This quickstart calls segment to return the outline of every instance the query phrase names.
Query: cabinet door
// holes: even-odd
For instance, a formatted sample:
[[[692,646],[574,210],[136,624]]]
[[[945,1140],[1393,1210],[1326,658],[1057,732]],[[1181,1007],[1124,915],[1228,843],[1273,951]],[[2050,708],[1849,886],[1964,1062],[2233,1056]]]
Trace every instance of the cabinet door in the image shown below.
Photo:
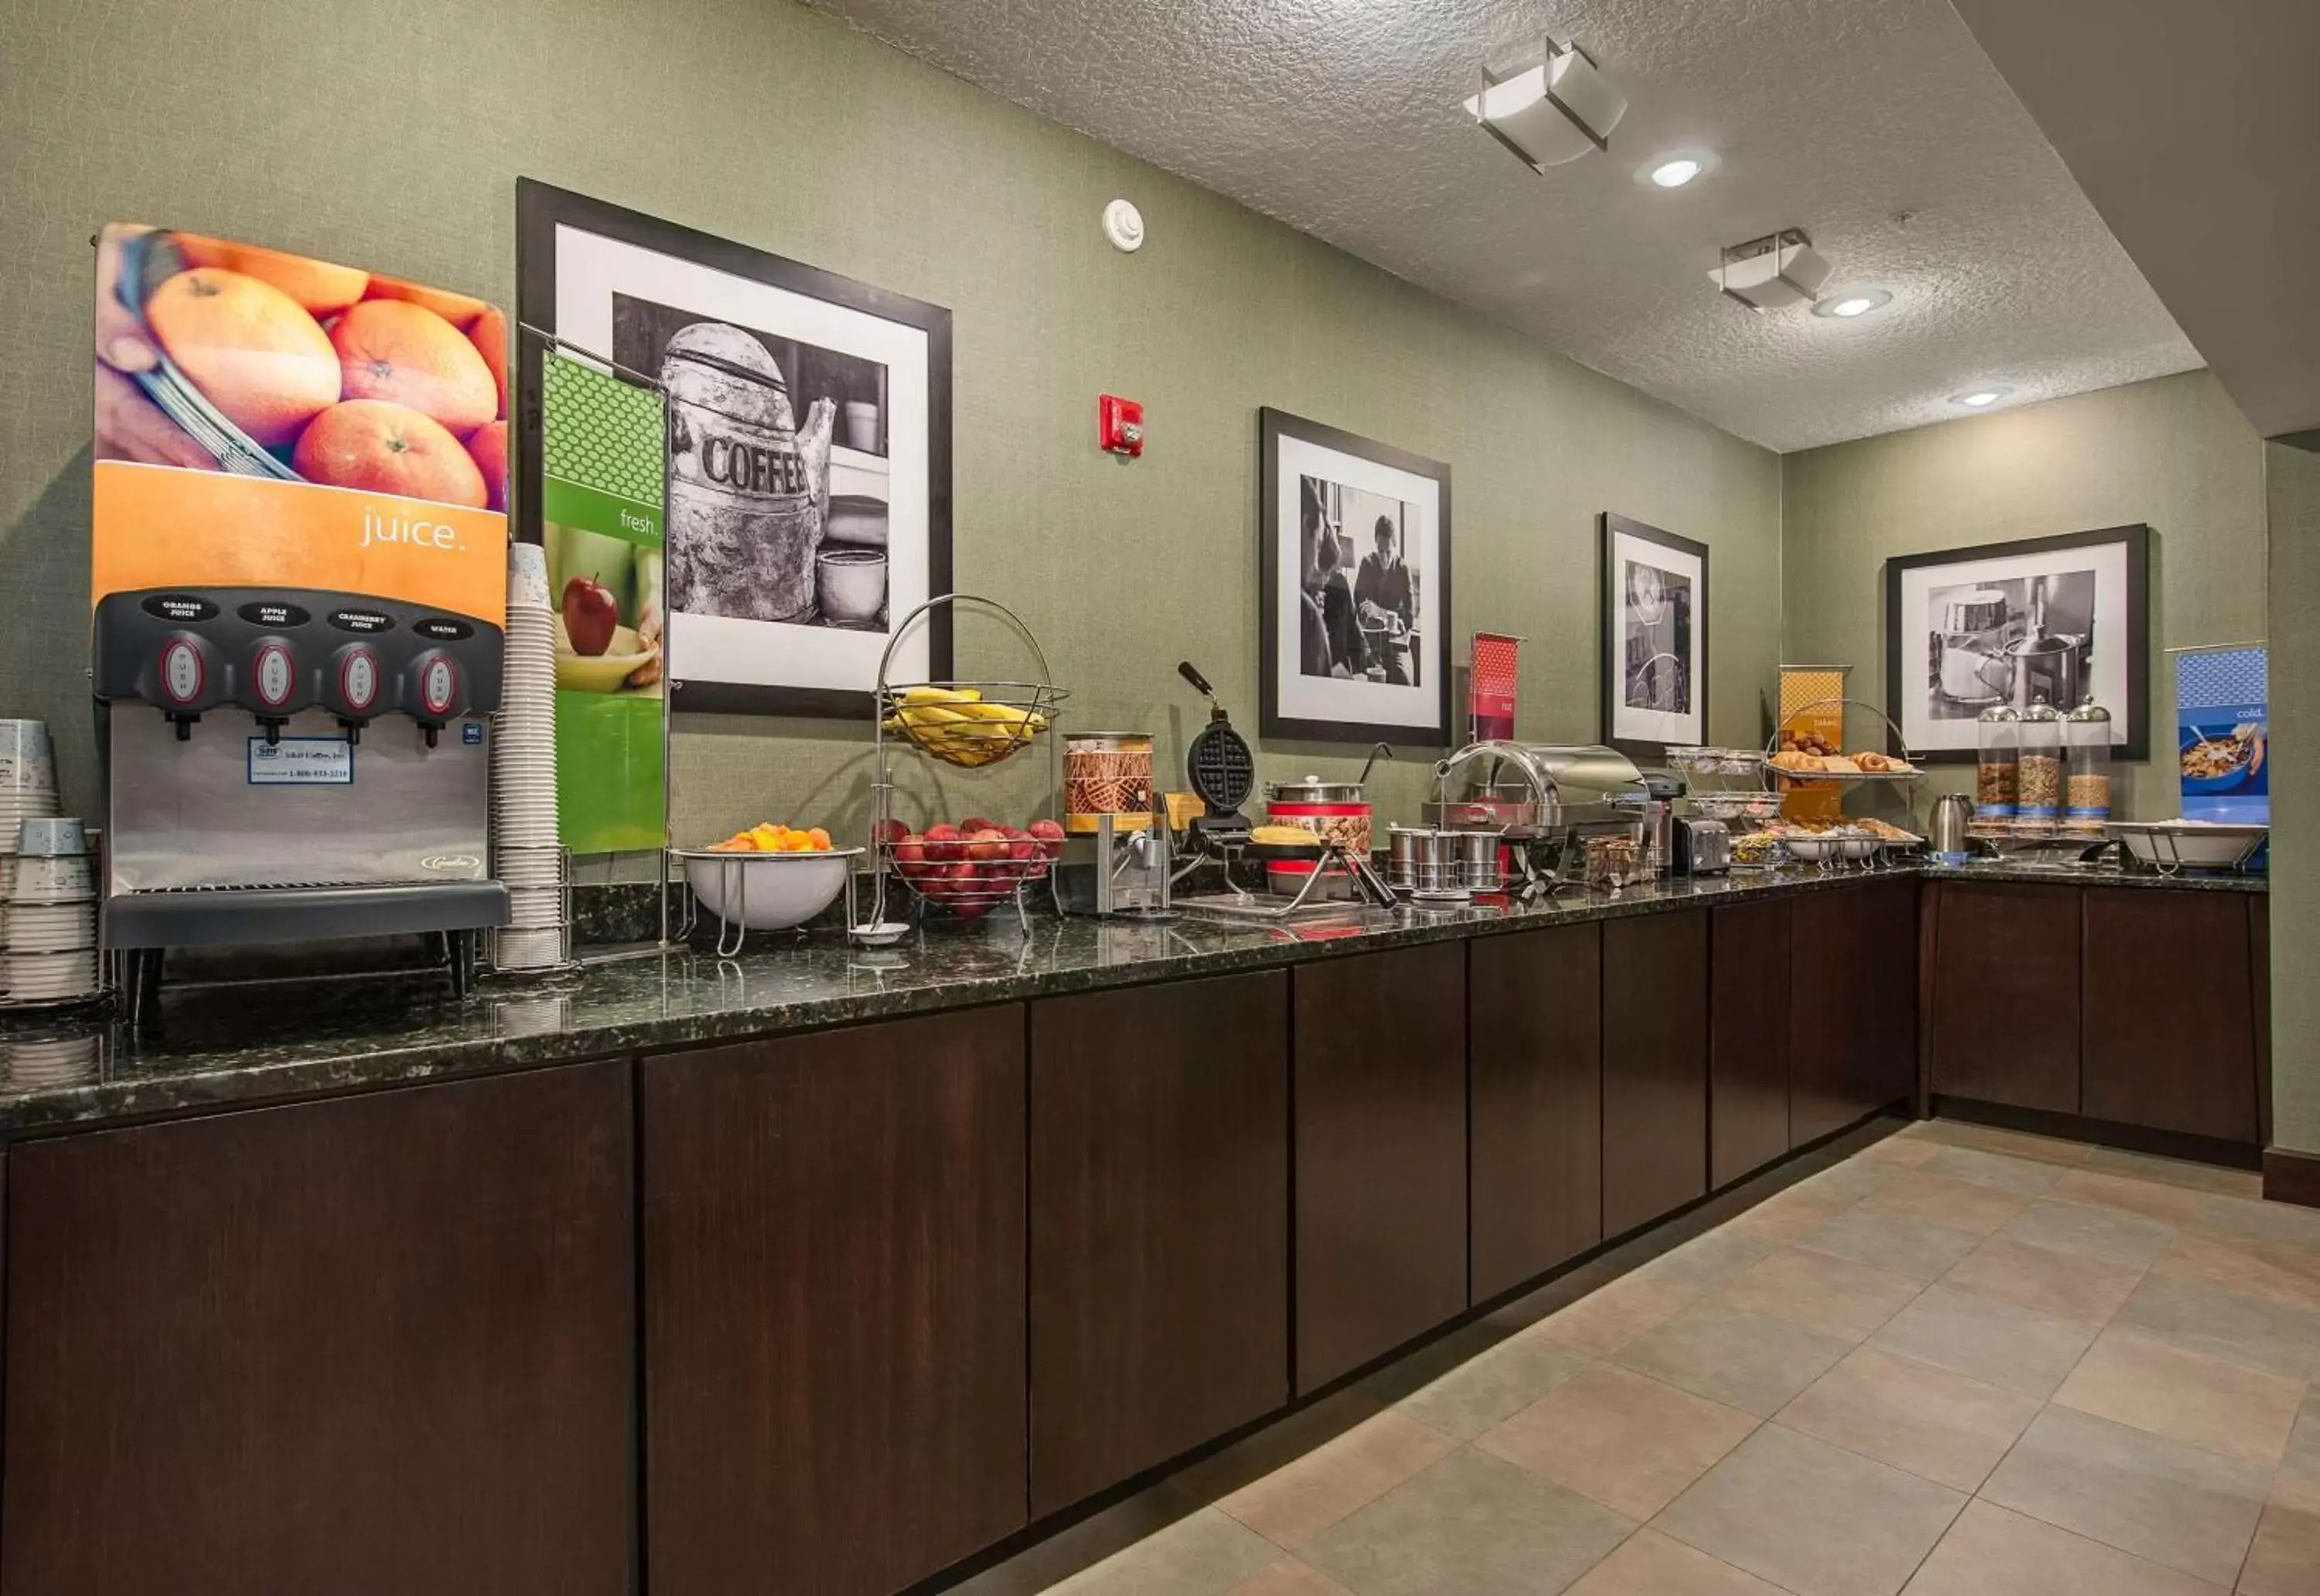
[[[1300,1393],[1315,1389],[1459,1314],[1467,1303],[1465,945],[1445,942],[1307,963],[1293,971],[1293,1056],[1295,1381]]]
[[[1003,1005],[647,1059],[641,1069],[643,1283],[648,1560],[654,1596],[719,1596],[736,1591],[797,1591],[825,1596],[884,1596],[996,1540],[1026,1522],[1024,1010]]]
[[[632,1340],[629,1066],[618,1063],[562,1068],[17,1145],[8,1153],[7,1392],[0,1587],[29,1596],[247,1596],[248,1592],[463,1591],[613,1596],[628,1589],[630,1552]]]
[[[1933,885],[1935,924],[1931,1069],[1935,1093],[1944,1096],[2076,1115],[2080,1111],[2080,1003],[2081,891],[2074,885],[1945,882]]]
[[[1917,882],[1910,877],[1838,884],[1798,896],[1791,903],[1790,1016],[1790,1145],[1799,1147],[1850,1124],[1880,1107],[1908,1099],[1915,1091],[1917,1038]]]
[[[1693,910],[1609,920],[1603,924],[1603,1231],[1608,1238],[1621,1235],[1703,1195],[1707,1190],[1708,1112],[1708,913]]]
[[[1470,945],[1471,1165],[1471,1297],[1482,1301],[1557,1265],[1601,1241],[1601,926],[1589,923],[1477,939]]]
[[[1785,1155],[1790,1147],[1789,1018],[1790,903],[1777,901],[1718,907],[1711,912],[1710,990],[1709,1185],[1720,1189]]]
[[[1031,1512],[1060,1509],[1286,1403],[1289,1393],[1289,1272],[1288,974],[1277,971],[1073,995],[1039,1002],[1031,1008],[1030,1174]]]
[[[2140,887],[2089,889],[2085,903],[2084,1112],[2099,1120],[2253,1145],[2259,1134],[2256,1087],[2258,1064],[2253,1029],[2256,999],[2247,902],[2238,893]]]

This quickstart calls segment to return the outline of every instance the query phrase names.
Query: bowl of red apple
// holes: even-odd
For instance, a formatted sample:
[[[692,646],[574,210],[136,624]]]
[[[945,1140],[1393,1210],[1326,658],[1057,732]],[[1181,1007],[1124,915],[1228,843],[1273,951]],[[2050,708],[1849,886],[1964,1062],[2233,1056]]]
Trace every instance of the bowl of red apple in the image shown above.
[[[1065,833],[1054,819],[1038,819],[1024,828],[1006,826],[976,815],[955,823],[942,822],[915,832],[897,821],[884,821],[877,842],[890,869],[925,902],[960,919],[974,919],[1014,898],[1026,884],[1046,879],[1060,855]]]

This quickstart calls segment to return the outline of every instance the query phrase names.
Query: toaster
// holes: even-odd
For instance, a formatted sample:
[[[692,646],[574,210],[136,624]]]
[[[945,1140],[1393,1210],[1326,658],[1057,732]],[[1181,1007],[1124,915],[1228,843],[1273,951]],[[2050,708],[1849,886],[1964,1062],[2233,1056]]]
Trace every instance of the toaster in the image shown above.
[[[1726,821],[1701,817],[1679,817],[1674,823],[1672,871],[1678,875],[1709,875],[1728,873],[1732,865],[1731,832]]]

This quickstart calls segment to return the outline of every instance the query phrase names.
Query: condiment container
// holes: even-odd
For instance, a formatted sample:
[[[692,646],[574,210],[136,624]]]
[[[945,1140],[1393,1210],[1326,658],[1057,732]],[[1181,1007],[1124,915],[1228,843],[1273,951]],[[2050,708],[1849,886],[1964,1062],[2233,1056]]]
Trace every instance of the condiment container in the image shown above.
[[[1154,738],[1146,732],[1074,732],[1065,734],[1063,825],[1067,832],[1090,835],[1098,830],[1101,815],[1111,814],[1115,830],[1149,828],[1154,803]]]

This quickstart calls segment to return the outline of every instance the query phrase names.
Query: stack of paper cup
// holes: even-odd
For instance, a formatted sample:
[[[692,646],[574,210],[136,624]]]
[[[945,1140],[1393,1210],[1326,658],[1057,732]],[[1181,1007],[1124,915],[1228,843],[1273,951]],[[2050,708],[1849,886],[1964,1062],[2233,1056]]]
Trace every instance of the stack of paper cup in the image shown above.
[[[509,888],[512,903],[510,925],[494,939],[494,963],[505,969],[540,969],[558,966],[567,960],[565,857],[558,844],[555,731],[555,627],[544,551],[539,545],[518,543],[510,548],[504,675],[492,754],[494,875]]]
[[[97,990],[95,884],[85,831],[78,819],[30,817],[18,821],[12,834],[14,866],[5,900],[0,898],[0,988],[9,1004],[61,1002],[86,996]]]

